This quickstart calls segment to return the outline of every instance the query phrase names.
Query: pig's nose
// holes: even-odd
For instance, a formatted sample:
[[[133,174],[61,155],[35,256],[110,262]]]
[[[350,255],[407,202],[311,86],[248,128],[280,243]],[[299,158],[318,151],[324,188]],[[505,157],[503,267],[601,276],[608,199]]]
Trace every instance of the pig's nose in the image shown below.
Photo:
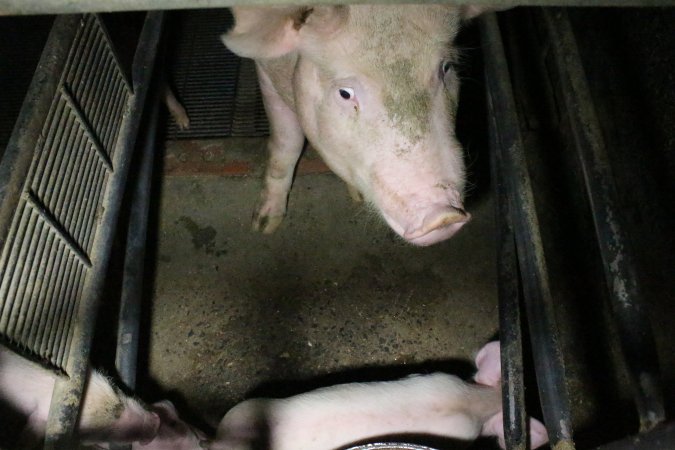
[[[414,226],[406,230],[403,237],[410,242],[416,245],[425,246],[433,244],[449,238],[457,232],[463,225],[469,221],[472,216],[461,208],[450,205],[436,205],[426,211],[420,225]]]

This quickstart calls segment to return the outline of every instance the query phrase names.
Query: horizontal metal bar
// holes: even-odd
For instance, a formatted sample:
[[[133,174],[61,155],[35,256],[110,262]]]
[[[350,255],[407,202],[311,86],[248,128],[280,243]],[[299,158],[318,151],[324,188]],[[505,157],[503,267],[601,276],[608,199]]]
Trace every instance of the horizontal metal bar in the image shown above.
[[[144,0],[0,0],[0,15],[49,14],[68,14],[90,12],[188,9],[226,7],[237,5],[295,5],[299,3],[312,5],[335,4],[335,0],[311,0],[303,3],[296,0]],[[675,6],[675,0],[454,0],[436,1],[414,0],[370,0],[369,3],[391,4],[414,3],[441,3],[478,6],[483,5],[495,7],[537,6],[626,7],[640,7]],[[340,0],[340,4],[354,4],[363,3],[363,0]]]
[[[633,436],[598,447],[594,450],[670,450],[675,449],[675,422],[660,425],[648,432]]]
[[[481,19],[481,43],[483,48],[490,120],[497,131],[499,145],[494,150],[500,152],[503,163],[501,168],[509,197],[517,246],[517,250],[535,366],[543,413],[553,448],[560,450],[574,449],[570,404],[565,381],[565,369],[559,342],[559,333],[556,324],[545,259],[533,192],[527,166],[510,78],[499,27],[495,14],[488,14]]]
[[[663,421],[665,417],[659,365],[654,338],[646,306],[640,294],[630,241],[624,230],[622,213],[600,124],[594,108],[590,89],[587,83],[578,48],[567,13],[564,9],[546,9],[541,12],[548,35],[556,71],[560,78],[560,90],[570,122],[578,156],[583,172],[590,204],[614,318],[617,325],[623,354],[633,387],[633,393],[639,415],[641,431],[647,431]]]

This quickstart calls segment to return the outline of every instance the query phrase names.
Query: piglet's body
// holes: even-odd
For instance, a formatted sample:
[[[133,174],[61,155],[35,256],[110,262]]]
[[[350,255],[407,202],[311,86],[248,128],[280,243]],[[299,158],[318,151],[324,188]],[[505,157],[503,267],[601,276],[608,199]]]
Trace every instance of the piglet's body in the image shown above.
[[[318,390],[287,399],[279,400],[256,399],[241,403],[228,412],[219,426],[217,437],[210,450],[240,450],[252,448],[265,433],[271,450],[325,450],[338,448],[370,438],[398,434],[423,434],[470,440],[474,439],[480,434],[483,423],[501,409],[500,393],[494,388],[468,384],[453,376],[439,373],[427,376],[416,376],[392,382],[348,384]]]
[[[200,449],[200,440],[204,436],[180,420],[171,402],[161,402],[147,408],[137,400],[125,395],[107,378],[94,370],[90,374],[83,400],[78,427],[78,435],[82,442],[91,444],[124,443],[132,443],[133,449],[154,450],[193,450]],[[33,448],[39,445],[44,436],[56,375],[36,364],[28,361],[0,345],[0,404],[7,406],[28,419],[17,444],[20,448]]]
[[[217,435],[211,446],[210,450],[246,450],[256,448],[268,448],[272,450],[327,450],[347,447],[351,444],[377,440],[382,437],[408,434],[425,435],[470,441],[481,435],[495,435],[503,447],[503,428],[501,424],[501,396],[499,382],[499,345],[487,345],[479,354],[477,378],[498,381],[493,385],[483,385],[466,382],[455,376],[441,373],[415,376],[392,382],[359,383],[340,385],[321,389],[286,399],[255,399],[246,401],[236,406],[225,415],[218,428]],[[539,422],[531,421],[532,449],[542,445],[547,441],[546,431]]]

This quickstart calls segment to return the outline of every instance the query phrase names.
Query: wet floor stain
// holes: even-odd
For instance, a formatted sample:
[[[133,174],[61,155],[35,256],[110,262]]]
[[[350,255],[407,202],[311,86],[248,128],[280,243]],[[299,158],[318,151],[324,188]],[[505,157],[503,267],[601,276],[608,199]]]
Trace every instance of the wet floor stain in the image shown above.
[[[218,256],[222,255],[226,253],[226,249],[216,249],[216,238],[217,232],[213,227],[209,226],[202,227],[189,217],[187,216],[182,216],[176,221],[184,226],[191,236],[191,240],[194,246],[195,250],[203,250],[206,254],[210,254]]]

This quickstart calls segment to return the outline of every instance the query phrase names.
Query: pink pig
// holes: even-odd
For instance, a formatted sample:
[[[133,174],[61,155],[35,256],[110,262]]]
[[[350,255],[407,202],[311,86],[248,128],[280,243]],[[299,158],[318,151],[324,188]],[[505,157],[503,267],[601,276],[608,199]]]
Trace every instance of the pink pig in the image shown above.
[[[504,432],[502,422],[500,383],[499,343],[491,343],[483,348],[476,359],[478,370],[475,380],[486,380],[490,385],[468,383],[455,376],[441,373],[413,376],[396,381],[346,384],[321,389],[286,399],[252,399],[237,405],[226,414],[219,425],[216,436],[209,450],[249,450],[259,445],[270,450],[330,450],[368,441],[373,442],[382,437],[407,434],[430,435],[463,440],[474,440],[480,435],[497,437],[500,444],[504,448]],[[536,448],[548,442],[546,430],[540,422],[530,419],[531,448]]]
[[[78,436],[84,444],[95,444],[99,448],[106,448],[109,443],[132,443],[133,450],[197,450],[206,446],[206,436],[200,431],[188,425],[180,419],[173,405],[166,400],[147,407],[139,401],[124,394],[107,378],[96,371],[91,371],[84,396],[78,427]],[[56,375],[34,363],[29,361],[0,345],[0,403],[11,408],[26,417],[27,422],[19,438],[18,448],[36,448],[44,436]]]
[[[236,25],[222,39],[226,46],[237,55],[254,59],[271,131],[268,143],[269,159],[262,193],[254,214],[253,227],[265,233],[273,232],[283,219],[295,169],[306,137],[331,169],[346,182],[353,197],[366,199],[394,231],[413,245],[430,245],[451,237],[471,218],[463,206],[465,175],[462,151],[453,131],[459,84],[454,65],[458,55],[451,44],[463,20],[480,12],[480,8],[426,4],[422,5],[371,5],[292,7],[232,7]]]

